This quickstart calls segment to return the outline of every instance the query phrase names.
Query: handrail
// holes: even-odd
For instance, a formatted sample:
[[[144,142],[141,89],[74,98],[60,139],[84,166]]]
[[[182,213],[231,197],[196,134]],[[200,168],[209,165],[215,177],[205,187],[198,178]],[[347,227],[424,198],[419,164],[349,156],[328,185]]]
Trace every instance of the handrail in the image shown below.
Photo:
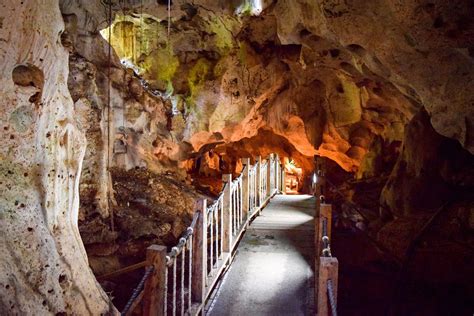
[[[128,315],[128,313],[133,311],[132,307],[137,306],[141,301],[144,295],[141,295],[143,291],[145,282],[147,281],[154,271],[154,267],[149,265],[149,262],[145,261],[114,272],[107,275],[102,276],[102,278],[114,276],[135,270],[142,267],[146,267],[145,272],[142,278],[135,289],[134,289],[130,298],[121,313],[121,315]],[[173,266],[175,272],[176,270],[176,259],[178,255],[182,253],[184,259],[184,250],[187,244],[191,245],[193,232],[200,214],[196,213],[193,216],[193,220],[181,237],[177,245],[173,247],[171,251],[167,253],[166,257],[165,288],[167,287],[168,278],[167,277],[167,271],[168,267]],[[182,286],[182,294],[184,293],[184,289]],[[184,279],[182,279],[183,284]],[[184,270],[182,270],[183,274]]]
[[[142,303],[143,315],[155,314],[160,315],[197,315],[202,311],[206,300],[226,266],[230,264],[232,255],[242,235],[253,217],[259,214],[273,196],[281,190],[284,179],[284,171],[278,157],[271,154],[263,163],[260,156],[252,167],[248,158],[242,159],[244,167],[240,175],[232,180],[232,175],[223,175],[224,186],[222,190],[215,201],[207,207],[206,200],[201,200],[193,216],[192,223],[181,236],[178,242],[168,253],[166,247],[153,245],[147,249],[147,261],[137,264],[134,269],[146,266],[145,274],[133,292],[121,315],[127,315]]]
[[[134,302],[135,302],[139,295],[142,291],[146,280],[150,277],[152,272],[153,272],[153,267],[147,267],[145,273],[137,286],[134,290],[132,294],[132,295],[121,313],[122,316],[128,315]]]
[[[147,263],[146,261],[142,261],[142,262],[137,263],[120,269],[112,272],[101,275],[95,278],[99,281],[109,279],[126,273],[134,271],[141,268],[146,267]]]

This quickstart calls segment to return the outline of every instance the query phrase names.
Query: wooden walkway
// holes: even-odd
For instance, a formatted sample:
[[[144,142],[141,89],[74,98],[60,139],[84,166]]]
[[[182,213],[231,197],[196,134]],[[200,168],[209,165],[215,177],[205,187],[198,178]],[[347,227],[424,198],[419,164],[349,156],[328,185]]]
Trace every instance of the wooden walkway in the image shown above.
[[[206,314],[219,316],[224,315],[314,315],[314,274],[313,270],[314,260],[314,224],[315,198],[308,195],[276,195],[263,210],[261,215],[253,221],[240,242],[234,261],[211,297],[206,307]]]

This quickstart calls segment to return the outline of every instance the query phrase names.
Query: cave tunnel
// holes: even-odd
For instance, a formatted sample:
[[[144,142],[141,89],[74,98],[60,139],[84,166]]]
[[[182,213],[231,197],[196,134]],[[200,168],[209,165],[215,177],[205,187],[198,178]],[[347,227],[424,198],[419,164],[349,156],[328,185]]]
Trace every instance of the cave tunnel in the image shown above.
[[[274,315],[473,315],[474,305],[474,4],[468,0],[313,1],[309,0],[165,0],[155,1],[83,0],[2,1],[0,12],[1,109],[0,238],[0,315]]]

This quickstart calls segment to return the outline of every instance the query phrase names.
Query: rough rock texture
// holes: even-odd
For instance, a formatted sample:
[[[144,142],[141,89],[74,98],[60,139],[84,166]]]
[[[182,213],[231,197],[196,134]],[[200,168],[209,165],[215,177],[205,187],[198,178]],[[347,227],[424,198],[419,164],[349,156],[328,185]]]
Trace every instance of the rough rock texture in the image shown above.
[[[414,117],[406,129],[406,135],[402,151],[381,196],[383,204],[392,210],[392,217],[409,216],[417,213],[432,212],[448,201],[457,200],[465,196],[474,189],[474,157],[465,150],[448,139],[439,135],[430,124],[428,115],[424,110]]]
[[[0,149],[1,165],[0,180],[2,195],[0,202],[0,249],[2,253],[0,284],[0,313],[6,315],[23,314],[96,314],[107,313],[112,308],[107,297],[92,274],[77,226],[79,201],[78,189],[86,144],[83,132],[78,128],[73,105],[67,85],[68,67],[68,55],[60,41],[63,24],[57,1],[3,1],[0,7],[0,59],[1,69],[0,84],[1,104],[0,119],[3,143]]]
[[[179,237],[189,223],[197,196],[193,189],[185,184],[185,170],[178,168],[177,163],[189,145],[179,142],[180,136],[169,128],[169,112],[172,106],[169,100],[152,95],[142,85],[138,77],[121,65],[115,53],[99,33],[99,27],[76,2],[61,1],[61,8],[67,28],[60,39],[70,52],[68,85],[81,129],[85,131],[88,145],[85,153],[83,174],[80,184],[79,228],[94,273],[99,276],[144,259],[146,247],[152,244],[176,245]],[[117,306],[122,307],[137,280],[131,275],[130,283],[124,284],[118,280],[101,282],[114,299]]]
[[[450,139],[439,135],[430,124],[428,114],[423,110],[414,117],[407,127],[403,148],[396,164],[381,194],[382,219],[395,221],[389,222],[379,233],[379,237],[392,243],[391,248],[402,258],[403,252],[416,233],[426,221],[438,211],[445,212],[446,216],[458,218],[457,220],[451,219],[444,222],[448,227],[443,227],[445,232],[454,230],[453,221],[459,222],[458,230],[465,230],[466,236],[471,238],[472,228],[466,219],[471,217],[473,204],[472,195],[474,188],[474,156]],[[389,237],[394,234],[393,229],[397,230],[398,242]],[[474,241],[473,239],[464,241],[471,245]],[[464,211],[458,210],[465,207]],[[405,235],[404,239],[400,235]]]
[[[459,199],[433,233],[451,232],[472,247],[464,236],[472,232],[472,202],[461,193],[473,187],[468,172],[474,150],[473,50],[474,44],[473,1],[385,0],[381,1],[235,0],[173,0],[168,24],[167,1],[142,0],[110,1],[63,0],[40,2],[2,3],[0,25],[1,83],[2,101],[1,120],[3,136],[1,185],[6,187],[2,202],[1,224],[3,254],[1,284],[2,311],[95,314],[108,311],[108,300],[92,277],[76,224],[81,219],[83,237],[95,268],[99,273],[123,265],[120,252],[134,259],[148,242],[172,243],[184,226],[194,194],[184,183],[187,170],[217,178],[222,171],[236,173],[242,168],[237,158],[275,153],[302,168],[303,178],[312,172],[314,155],[326,156],[358,179],[388,174],[404,140],[403,151],[382,194],[382,209],[377,228],[379,239],[402,256],[422,222],[448,197]],[[158,184],[175,191],[185,190],[184,203],[171,207],[159,193]],[[347,195],[355,201],[366,192],[348,191]],[[142,226],[144,220],[151,222],[143,231],[128,228]],[[163,172],[176,176],[176,188]],[[409,126],[405,126],[420,109],[424,109]],[[381,180],[371,194],[379,196]],[[140,190],[132,185],[133,181],[141,182]],[[209,186],[218,188],[219,180]],[[143,201],[152,205],[143,209]],[[340,180],[347,183],[347,173]],[[110,260],[96,260],[100,255]]]
[[[160,142],[170,149],[164,151],[161,157],[181,164],[195,152],[202,154],[222,142],[229,144],[257,136],[261,129],[283,137],[294,147],[286,156],[303,155],[309,160],[316,154],[329,157],[349,172],[364,168],[376,154],[366,154],[378,149],[373,139],[399,143],[403,138],[404,126],[422,105],[427,109],[437,132],[461,142],[465,148],[471,149],[472,95],[468,92],[472,84],[473,61],[470,55],[472,26],[463,12],[454,9],[473,10],[467,1],[459,1],[449,6],[439,3],[392,2],[352,3],[326,1],[318,4],[305,1],[265,1],[260,8],[253,2],[234,1],[230,2],[198,1],[191,3],[182,0],[173,2],[171,9],[171,23],[168,28],[166,6],[147,1],[137,2],[128,1],[108,7],[94,1],[85,3],[77,1],[62,1],[62,10],[77,27],[75,46],[78,52],[96,66],[107,56],[106,49],[94,56],[90,44],[101,42],[100,34],[111,43],[118,56],[113,55],[115,86],[124,85],[117,59],[148,81],[149,87],[161,96],[163,114],[159,119],[175,137]],[[127,100],[122,95],[112,110],[115,124],[110,141],[115,140],[120,127],[133,129],[129,132],[136,136],[140,129],[134,129],[134,120],[120,103]],[[155,150],[139,141],[135,165]],[[154,126],[149,110],[137,109],[138,121]],[[252,149],[253,157],[261,152],[261,147]],[[104,21],[113,22],[110,28],[105,28]]]
[[[110,42],[122,63],[146,79],[152,90],[156,90],[170,106],[167,110],[167,126],[176,137],[175,142],[193,146],[177,148],[179,153],[170,158],[170,152],[163,155],[174,161],[181,161],[194,152],[202,153],[223,142],[229,144],[257,136],[262,129],[287,139],[293,148],[285,156],[304,155],[309,162],[316,153],[337,161],[345,170],[357,170],[370,148],[374,138],[381,137],[388,141],[401,141],[404,127],[418,107],[388,80],[375,71],[369,71],[370,63],[364,61],[357,46],[344,47],[333,37],[322,37],[309,22],[307,28],[300,26],[291,34],[280,25],[290,25],[300,20],[295,10],[308,10],[301,3],[294,4],[287,13],[285,0],[271,6],[269,1],[263,4],[263,13],[259,16],[251,16],[251,12],[242,13],[239,9],[239,1],[225,3],[204,1],[198,1],[192,4],[182,1],[174,2],[171,9],[171,23],[168,35],[166,6],[143,1],[143,6],[137,3],[124,3],[112,6],[113,26],[100,32]],[[77,6],[78,1],[64,1],[62,9],[64,13],[77,15],[78,25],[95,38],[100,27],[98,21],[108,20],[107,8],[91,1]],[[255,156],[271,148],[260,147],[252,149],[251,154]],[[112,110],[117,117],[121,115],[118,107]],[[146,153],[150,148],[139,148]]]
[[[398,308],[396,314],[406,314],[415,311],[419,314],[441,315],[450,313],[461,314],[469,313],[473,303],[468,302],[474,294],[472,267],[474,266],[474,228],[472,221],[474,214],[474,157],[457,142],[438,134],[430,124],[428,114],[423,110],[413,118],[407,127],[403,148],[396,164],[381,194],[381,219],[384,223],[377,232],[377,240],[403,262],[398,282],[398,292],[394,293],[393,307]],[[451,293],[458,293],[451,299],[459,303],[447,304],[441,303],[444,297],[451,297]],[[408,303],[405,297],[412,297],[414,301]],[[425,291],[432,292],[432,297],[428,298]],[[435,304],[429,301],[441,302]]]

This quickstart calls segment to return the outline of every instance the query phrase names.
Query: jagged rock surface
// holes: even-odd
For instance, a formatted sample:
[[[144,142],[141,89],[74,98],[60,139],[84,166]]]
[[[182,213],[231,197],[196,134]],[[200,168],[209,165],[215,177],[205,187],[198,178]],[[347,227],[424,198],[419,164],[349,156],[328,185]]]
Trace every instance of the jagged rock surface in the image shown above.
[[[84,133],[79,129],[67,84],[68,64],[68,53],[60,43],[60,36],[64,26],[57,1],[2,1],[0,13],[0,55],[1,73],[0,80],[1,108],[0,115],[3,143],[0,149],[2,198],[0,200],[0,249],[2,253],[0,284],[0,314],[8,315],[49,314],[103,314],[113,311],[108,298],[95,279],[88,265],[88,261],[77,226],[79,202],[79,184],[86,145]]]

